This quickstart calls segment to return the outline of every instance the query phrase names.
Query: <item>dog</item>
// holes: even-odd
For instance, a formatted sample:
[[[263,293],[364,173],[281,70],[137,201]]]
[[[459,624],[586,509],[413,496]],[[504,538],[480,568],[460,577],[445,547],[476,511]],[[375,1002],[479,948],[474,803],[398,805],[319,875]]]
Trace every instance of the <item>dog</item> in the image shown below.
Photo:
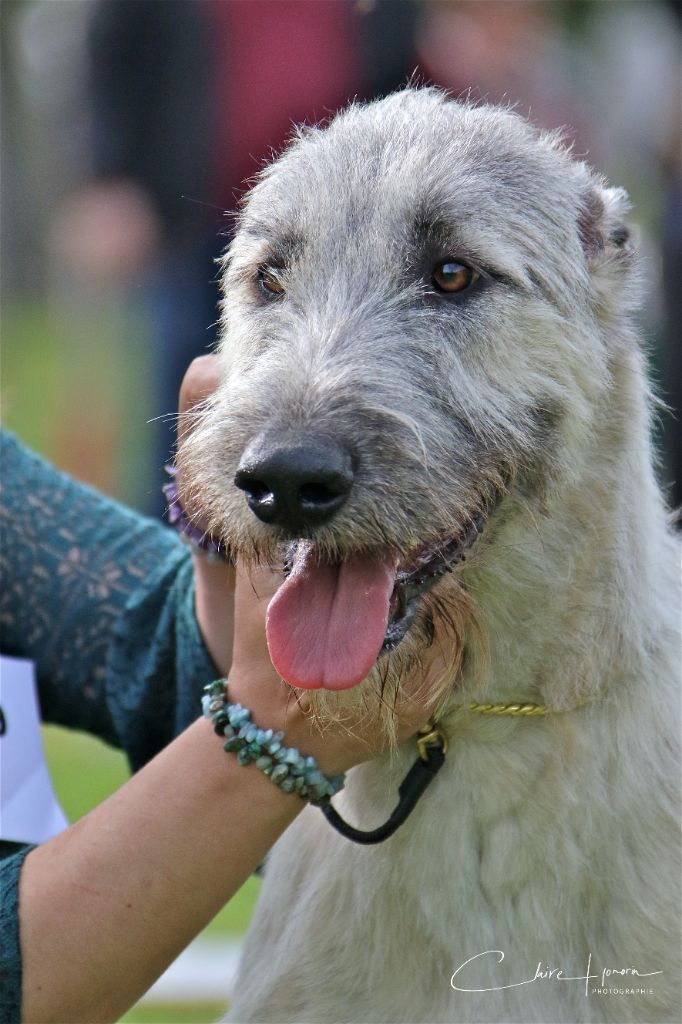
[[[246,201],[224,261],[221,358],[225,377],[179,456],[192,511],[241,560],[287,561],[307,573],[306,593],[282,583],[268,637],[274,665],[288,683],[306,691],[320,720],[369,715],[391,736],[393,696],[437,635],[448,637],[437,725],[449,741],[444,766],[405,823],[383,844],[359,846],[332,829],[318,808],[308,807],[273,849],[228,1019],[243,1022],[497,1022],[678,1021],[680,1017],[680,680],[678,551],[655,475],[649,434],[652,407],[634,315],[640,296],[637,255],[624,221],[628,198],[572,155],[559,134],[541,132],[510,109],[453,100],[434,88],[410,88],[373,103],[352,105],[323,128],[301,127],[290,147],[262,172]],[[333,806],[356,827],[370,830],[388,818],[417,752],[414,741],[353,770]],[[323,643],[318,606],[336,589],[333,645]]]

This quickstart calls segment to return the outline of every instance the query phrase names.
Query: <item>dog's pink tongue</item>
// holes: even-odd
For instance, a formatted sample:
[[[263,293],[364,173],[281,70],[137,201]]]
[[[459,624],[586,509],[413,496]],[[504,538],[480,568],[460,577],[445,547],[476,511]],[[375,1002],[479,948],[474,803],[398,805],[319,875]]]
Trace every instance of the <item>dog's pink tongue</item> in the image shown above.
[[[271,601],[267,612],[266,633],[271,660],[275,668],[288,683],[306,689],[326,688],[332,690],[342,690],[357,684],[369,674],[381,648],[387,627],[390,600],[395,580],[395,567],[389,559],[372,560],[357,557],[338,565],[318,564],[312,544],[299,542],[292,571]]]

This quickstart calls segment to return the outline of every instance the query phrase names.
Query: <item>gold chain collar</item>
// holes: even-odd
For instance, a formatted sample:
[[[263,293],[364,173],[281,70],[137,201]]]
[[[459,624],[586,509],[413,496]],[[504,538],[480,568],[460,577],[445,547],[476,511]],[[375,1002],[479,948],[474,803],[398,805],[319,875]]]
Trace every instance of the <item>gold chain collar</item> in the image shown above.
[[[545,705],[533,703],[521,703],[497,704],[470,702],[466,707],[471,712],[484,715],[495,715],[521,717],[542,716],[553,713],[553,709],[549,708]]]
[[[488,716],[527,717],[539,717],[554,714],[561,714],[576,710],[584,706],[589,702],[585,700],[570,708],[560,709],[551,708],[543,704],[531,703],[481,703],[473,701],[452,710],[467,710],[472,713]],[[441,722],[437,722],[432,719],[419,730],[417,737],[417,747],[422,760],[426,760],[426,747],[434,744],[442,746],[443,753],[447,753],[447,738]]]

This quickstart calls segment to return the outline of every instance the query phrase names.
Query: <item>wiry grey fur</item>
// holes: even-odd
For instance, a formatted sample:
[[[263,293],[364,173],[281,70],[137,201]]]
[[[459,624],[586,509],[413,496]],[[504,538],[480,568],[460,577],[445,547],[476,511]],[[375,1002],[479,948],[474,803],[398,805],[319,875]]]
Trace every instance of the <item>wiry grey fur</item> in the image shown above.
[[[643,361],[631,315],[639,298],[635,254],[623,228],[625,195],[571,157],[558,136],[544,135],[508,109],[453,103],[436,90],[407,90],[368,106],[354,105],[321,130],[308,129],[260,176],[242,214],[225,262],[222,384],[182,454],[181,467],[194,512],[242,558],[275,558],[281,537],[249,510],[232,481],[243,452],[259,436],[339,436],[356,453],[358,471],[348,503],[314,536],[325,558],[390,549],[403,557],[425,542],[453,536],[492,499],[497,503],[469,558],[424,598],[418,623],[394,654],[355,690],[316,703],[322,718],[362,702],[365,713],[376,714],[384,681],[383,728],[390,728],[390,700],[385,699],[417,665],[435,618],[452,636],[451,670],[443,675],[444,720],[451,741],[445,768],[414,814],[391,841],[373,849],[360,848],[334,834],[316,809],[308,809],[274,849],[230,1018],[239,1021],[679,1021],[680,894],[678,557],[654,477]],[[361,828],[385,820],[413,756],[412,746],[356,770],[336,803]],[[488,276],[483,285],[456,301],[428,294],[432,266],[445,256],[479,265]],[[473,716],[461,708],[472,698],[577,708],[539,720],[494,720]],[[505,952],[504,964],[487,955],[461,975],[463,987],[490,988],[532,978],[538,964],[584,976],[591,955],[590,983],[541,978],[520,987],[474,993],[455,992],[450,976],[466,959],[492,949]],[[280,265],[285,294],[273,303],[258,293],[254,275],[260,264]],[[636,994],[591,994],[603,970],[635,967],[651,977],[611,976],[605,986],[644,989]]]

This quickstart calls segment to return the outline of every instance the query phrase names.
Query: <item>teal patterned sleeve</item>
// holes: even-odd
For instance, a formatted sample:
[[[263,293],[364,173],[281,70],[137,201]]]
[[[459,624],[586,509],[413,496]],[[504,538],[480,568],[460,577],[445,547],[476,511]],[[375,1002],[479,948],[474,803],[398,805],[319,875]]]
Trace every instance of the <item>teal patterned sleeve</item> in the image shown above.
[[[19,1024],[21,1017],[21,963],[19,933],[18,902],[19,874],[25,857],[34,847],[29,845],[17,848],[17,844],[0,843],[0,1023],[5,1024]]]
[[[0,647],[2,653],[29,658],[36,662],[42,720],[88,731],[126,750],[134,769],[147,761],[198,715],[200,688],[217,673],[202,641],[194,614],[193,574],[189,552],[170,528],[132,512],[57,471],[3,432],[0,450]]]
[[[87,731],[125,750],[133,769],[140,767],[199,715],[201,687],[216,677],[217,671],[203,643],[195,617],[192,565],[188,550],[168,527],[136,514],[54,469],[3,431],[0,437],[0,646],[1,653],[30,659],[36,663],[42,720]],[[0,861],[0,1022],[13,1020],[2,1008],[17,1001],[16,890],[21,853]]]

